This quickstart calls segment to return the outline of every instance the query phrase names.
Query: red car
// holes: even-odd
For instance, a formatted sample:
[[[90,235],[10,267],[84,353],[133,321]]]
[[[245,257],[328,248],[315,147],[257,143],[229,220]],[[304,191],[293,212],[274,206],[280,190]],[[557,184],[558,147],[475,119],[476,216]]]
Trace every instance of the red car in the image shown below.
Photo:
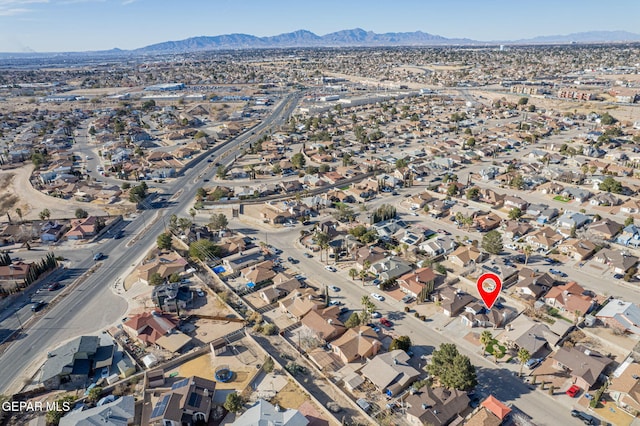
[[[52,291],[57,290],[60,286],[59,282],[53,282],[47,286],[48,291]]]
[[[387,319],[385,318],[381,318],[380,321],[381,324],[386,327],[392,327],[393,325],[393,323]]]
[[[573,398],[576,397],[580,390],[580,388],[576,385],[572,385],[566,392],[567,395]]]

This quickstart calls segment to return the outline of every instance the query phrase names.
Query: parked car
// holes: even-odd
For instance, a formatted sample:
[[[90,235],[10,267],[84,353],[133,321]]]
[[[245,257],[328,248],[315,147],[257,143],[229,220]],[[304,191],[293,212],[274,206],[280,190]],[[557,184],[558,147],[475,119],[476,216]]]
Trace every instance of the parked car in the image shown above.
[[[337,269],[334,267],[330,265],[326,265],[328,266],[325,266],[325,269],[331,272],[337,272]]]
[[[377,293],[371,293],[371,297],[372,297],[377,300],[379,301],[383,301],[384,299],[384,297]]]
[[[559,270],[555,269],[550,269],[549,271],[550,273],[564,278],[565,277],[567,277],[567,274]]]
[[[369,323],[369,324],[366,325],[370,327],[377,333],[380,332],[380,328],[374,324],[373,323]]]
[[[372,282],[373,285],[377,285],[376,286],[380,284],[381,280],[379,279],[374,279]]]
[[[576,385],[572,385],[566,392],[567,395],[573,398],[577,396],[580,390],[580,388]]]
[[[309,258],[313,258],[313,255],[307,252],[305,252],[304,255],[304,257]]]
[[[615,279],[622,279],[623,277],[623,275],[621,274],[614,274],[613,277]]]
[[[594,421],[593,417],[583,412],[573,409],[575,410],[571,410],[571,415],[581,420],[584,424],[589,425],[593,425]]]
[[[331,285],[330,287],[329,285],[329,289],[335,292],[339,292],[340,290],[340,288],[336,286]]]
[[[542,360],[538,358],[530,358],[525,364],[525,366],[529,369],[533,369],[538,366],[541,362]]]
[[[407,304],[413,301],[413,296],[409,295],[405,296],[400,300],[403,302],[406,304]]]
[[[196,293],[198,297],[205,297],[205,293],[202,289],[198,288],[197,290],[196,288]]]
[[[380,313],[376,311],[371,314],[371,317],[375,319],[380,318],[381,318],[381,314]]]
[[[380,321],[381,324],[386,327],[390,327],[389,328],[393,326],[393,323],[387,319],[385,318],[381,318]]]

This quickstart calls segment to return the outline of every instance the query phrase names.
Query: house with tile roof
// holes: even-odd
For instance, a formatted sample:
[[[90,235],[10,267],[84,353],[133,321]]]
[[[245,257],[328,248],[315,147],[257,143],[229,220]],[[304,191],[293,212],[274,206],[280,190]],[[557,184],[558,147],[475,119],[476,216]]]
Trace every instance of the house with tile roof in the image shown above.
[[[90,238],[96,235],[98,231],[99,225],[99,218],[95,216],[88,216],[87,218],[81,219],[75,219],[71,221],[70,228],[65,235],[67,239],[72,240],[85,239]]]
[[[492,395],[489,395],[480,405],[484,408],[488,410],[497,417],[498,417],[503,423],[512,410],[507,406],[499,400]]]
[[[176,252],[172,251],[168,252],[160,252],[151,260],[137,267],[138,279],[148,285],[150,277],[155,273],[157,273],[164,279],[170,278],[171,274],[184,272],[188,264],[186,260]]]
[[[569,238],[558,245],[558,250],[562,253],[576,260],[580,261],[588,259],[595,252],[596,246],[594,243],[586,239]]]
[[[437,426],[444,426],[452,424],[461,424],[468,408],[470,400],[466,392],[442,387],[433,388],[426,386],[410,394],[404,401],[408,408],[406,411],[406,417],[409,423],[413,425],[420,426],[427,424]]]
[[[319,340],[322,341],[330,341],[340,336],[345,333],[347,329],[339,319],[340,309],[338,306],[330,306],[323,309],[311,310],[301,319],[302,327]]]
[[[465,267],[469,265],[474,262],[476,263],[481,261],[484,257],[484,254],[477,248],[472,245],[462,245],[455,250],[448,256],[448,260],[454,264],[460,267]]]
[[[435,273],[430,267],[424,267],[415,270],[398,278],[397,282],[401,290],[406,294],[416,298],[418,302],[422,302],[427,299],[429,295],[434,289],[435,277]]]
[[[631,414],[633,416],[637,416],[640,412],[640,364],[633,362],[627,366],[621,374],[617,375],[614,373],[607,390],[610,396],[615,402],[617,406]]]
[[[590,312],[596,302],[591,297],[583,294],[586,290],[574,281],[561,285],[552,287],[543,298],[547,305],[558,309],[565,315],[571,318],[583,316]]]
[[[372,357],[378,353],[382,346],[377,334],[370,326],[359,326],[347,330],[343,335],[331,343],[333,353],[346,364],[354,361]]]
[[[593,259],[598,262],[609,266],[615,273],[624,274],[632,267],[636,265],[638,261],[638,257],[631,255],[626,251],[616,250],[609,248],[604,248],[594,255]]]
[[[600,378],[604,379],[604,371],[613,361],[609,358],[582,346],[567,348],[561,347],[552,357],[554,361],[554,367],[558,369],[562,369],[569,372],[573,383],[586,390],[590,390]]]

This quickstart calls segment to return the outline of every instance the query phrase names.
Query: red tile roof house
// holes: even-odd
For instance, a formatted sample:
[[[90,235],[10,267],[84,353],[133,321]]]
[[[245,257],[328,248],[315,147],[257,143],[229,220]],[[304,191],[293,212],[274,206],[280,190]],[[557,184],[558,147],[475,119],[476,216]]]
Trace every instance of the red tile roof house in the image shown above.
[[[563,285],[552,287],[548,292],[544,298],[546,304],[559,309],[564,314],[571,318],[577,316],[582,316],[589,312],[595,302],[588,296],[582,294],[586,290],[575,282],[570,282]]]
[[[398,278],[397,282],[403,292],[416,298],[420,303],[428,298],[430,292],[432,292],[434,287],[435,275],[434,271],[430,268],[424,267],[402,276]]]
[[[25,263],[21,261],[17,261],[5,266],[0,266],[0,280],[20,280],[20,281],[25,279],[31,266],[31,263]]]
[[[86,239],[95,236],[97,232],[98,217],[94,216],[90,216],[84,219],[77,219],[71,221],[71,228],[65,235],[69,240]]]
[[[146,345],[155,345],[158,339],[176,329],[178,321],[170,315],[159,313],[145,312],[132,317],[123,324],[123,329],[131,336],[135,337]]]

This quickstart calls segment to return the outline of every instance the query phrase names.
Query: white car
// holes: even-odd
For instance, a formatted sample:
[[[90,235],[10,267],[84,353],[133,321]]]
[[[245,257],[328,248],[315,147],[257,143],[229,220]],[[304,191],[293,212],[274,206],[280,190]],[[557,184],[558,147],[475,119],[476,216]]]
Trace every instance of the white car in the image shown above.
[[[337,270],[336,268],[330,265],[326,265],[328,266],[325,266],[325,269],[331,272],[336,272]]]
[[[372,297],[377,300],[379,301],[383,301],[384,299],[384,297],[377,293],[371,293],[371,297]]]
[[[339,292],[340,290],[341,289],[336,286],[332,286],[334,285],[330,286],[329,285],[329,289],[335,292]]]
[[[371,316],[374,319],[381,318],[381,314],[378,312],[376,311],[372,313]]]

